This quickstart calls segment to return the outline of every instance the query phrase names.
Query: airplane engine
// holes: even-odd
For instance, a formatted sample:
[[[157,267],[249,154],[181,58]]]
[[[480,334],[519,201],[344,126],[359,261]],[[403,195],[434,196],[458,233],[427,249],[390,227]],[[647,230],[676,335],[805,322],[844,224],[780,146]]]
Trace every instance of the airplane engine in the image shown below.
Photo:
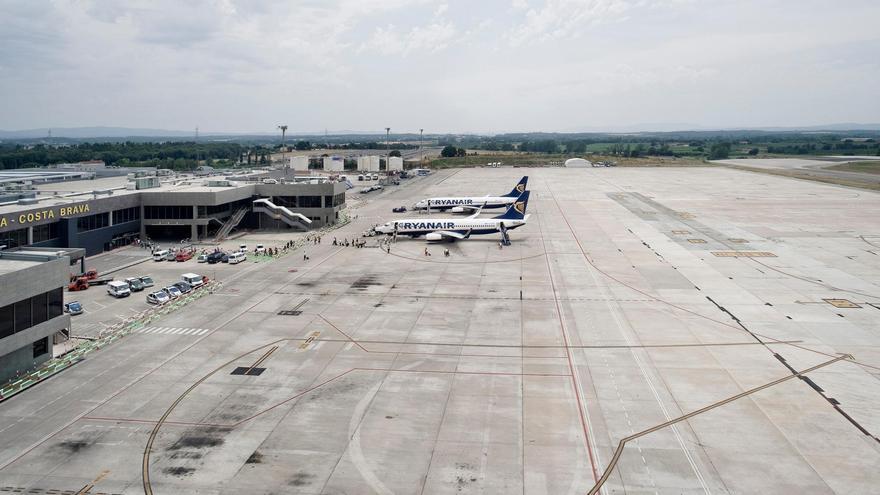
[[[454,207],[450,210],[454,213],[463,213],[466,211],[465,208],[461,207]]]
[[[430,233],[426,234],[425,239],[428,241],[439,241],[443,239],[443,237],[441,234],[433,233]]]

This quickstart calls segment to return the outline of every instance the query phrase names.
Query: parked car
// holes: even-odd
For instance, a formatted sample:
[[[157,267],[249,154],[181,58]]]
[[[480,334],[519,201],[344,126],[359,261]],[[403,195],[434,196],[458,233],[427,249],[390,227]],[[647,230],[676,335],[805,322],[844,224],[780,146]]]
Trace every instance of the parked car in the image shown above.
[[[141,282],[145,288],[150,287],[154,285],[153,279],[149,276],[143,276],[139,277]]]
[[[240,252],[247,252],[247,245],[245,244],[240,244],[238,250]]]
[[[225,253],[219,251],[209,254],[207,259],[207,263],[214,264],[228,261],[228,255]]]
[[[255,249],[255,253],[258,254],[265,254],[266,250],[265,246],[262,244],[257,244]]]
[[[165,292],[160,290],[160,291],[153,292],[147,295],[146,301],[151,304],[164,304],[170,300],[169,294]]]
[[[241,262],[246,261],[247,257],[245,252],[240,251],[231,254],[228,258],[229,264],[237,264]]]
[[[177,254],[175,251],[169,250],[166,255],[165,258],[166,261],[175,261],[176,259]]]
[[[189,284],[185,282],[181,281],[173,284],[173,286],[177,288],[181,293],[185,294],[190,292],[193,288],[190,284]]]
[[[138,292],[144,290],[145,286],[141,280],[142,279],[135,277],[130,278],[126,278],[124,281],[128,284],[131,291],[134,292]]]
[[[153,252],[153,257],[154,261],[160,262],[165,260],[170,252],[169,250],[158,250]]]
[[[193,253],[189,250],[182,250],[178,252],[177,253],[175,257],[175,258],[177,262],[184,262],[189,260],[193,257]]]
[[[208,260],[208,255],[206,254],[200,254],[197,258],[197,262],[200,263],[206,263]]]
[[[175,299],[181,296],[182,292],[176,287],[172,285],[173,286],[164,287],[162,290],[166,292],[169,296],[171,299]]]
[[[112,281],[107,284],[107,290],[108,294],[116,298],[128,297],[130,295],[131,291],[128,284],[122,281]]]
[[[81,304],[77,301],[72,301],[64,304],[64,312],[73,315],[78,315],[83,313],[83,308]]]
[[[395,213],[403,213],[407,211],[407,208],[404,206],[398,206],[400,207],[396,207],[391,210]]]

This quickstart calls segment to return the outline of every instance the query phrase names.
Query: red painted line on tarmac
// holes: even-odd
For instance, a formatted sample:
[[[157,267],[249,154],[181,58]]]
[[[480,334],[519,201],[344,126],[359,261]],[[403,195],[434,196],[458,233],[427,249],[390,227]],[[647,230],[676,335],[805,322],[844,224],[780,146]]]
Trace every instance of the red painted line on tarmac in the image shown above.
[[[571,345],[567,333],[558,298],[549,257],[545,257],[554,298],[555,306],[560,327],[566,349],[566,355],[568,362],[573,390],[575,394],[587,452],[588,452],[594,483],[599,479],[599,476],[593,451],[590,445],[590,440],[585,413],[576,377],[576,373],[571,355]],[[544,248],[546,252],[546,245],[544,244]],[[542,234],[542,244],[544,241]]]

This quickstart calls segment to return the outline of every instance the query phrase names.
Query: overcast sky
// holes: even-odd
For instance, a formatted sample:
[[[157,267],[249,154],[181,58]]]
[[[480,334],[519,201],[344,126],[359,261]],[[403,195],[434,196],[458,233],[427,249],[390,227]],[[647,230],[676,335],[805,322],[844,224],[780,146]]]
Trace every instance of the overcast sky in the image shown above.
[[[282,122],[295,131],[380,130],[442,132],[579,131],[668,123],[715,127],[808,125],[841,122],[880,123],[880,0],[501,0],[497,1],[365,0],[55,0],[0,0],[0,129],[91,126],[153,127],[162,129],[269,133]]]

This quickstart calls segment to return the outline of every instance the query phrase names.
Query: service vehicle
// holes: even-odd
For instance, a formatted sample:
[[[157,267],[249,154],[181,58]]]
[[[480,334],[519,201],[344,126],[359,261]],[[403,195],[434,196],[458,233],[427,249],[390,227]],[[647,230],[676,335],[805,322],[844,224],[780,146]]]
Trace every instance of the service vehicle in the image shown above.
[[[108,294],[116,298],[121,298],[130,296],[131,291],[129,286],[126,282],[120,281],[112,281],[107,284],[107,290]]]
[[[192,286],[194,288],[198,287],[204,284],[205,280],[205,277],[194,273],[186,273],[181,276],[181,280]]]
[[[240,244],[238,250],[240,252],[246,252],[247,250],[247,245],[245,244]]]
[[[228,258],[228,264],[237,264],[246,261],[247,257],[245,252],[240,251],[231,254]]]
[[[356,180],[360,181],[364,181],[364,177],[366,176],[362,175],[358,175],[358,179]]]
[[[153,253],[153,260],[158,262],[163,261],[165,260],[167,256],[170,252],[169,250],[159,250],[154,252]]]
[[[404,206],[398,206],[400,207],[396,207],[391,210],[395,213],[403,213],[407,211],[407,208]]]
[[[141,282],[145,288],[147,287],[151,287],[155,284],[154,283],[153,279],[149,276],[141,276],[139,277],[141,281]]]
[[[131,291],[134,292],[138,292],[144,290],[145,287],[141,279],[136,277],[127,278],[123,280],[128,284]]]
[[[182,292],[176,287],[172,285],[173,286],[164,287],[162,290],[166,292],[170,297],[171,299],[175,299],[181,296]]]
[[[193,255],[192,251],[188,250],[182,250],[176,253],[175,260],[178,262],[184,262],[190,260],[193,256]]]
[[[258,254],[265,254],[266,250],[265,246],[262,244],[257,244],[255,249],[255,253]]]
[[[178,289],[181,293],[185,294],[190,292],[194,288],[189,284],[185,282],[181,281],[173,284],[172,285]]]
[[[150,304],[164,304],[170,300],[170,296],[166,292],[162,291],[157,291],[151,293],[146,296],[146,301]]]
[[[77,301],[73,301],[64,304],[64,312],[73,315],[78,315],[83,313],[83,308],[81,304]]]
[[[271,178],[264,178],[262,181],[263,184],[278,184],[278,180]]]
[[[373,174],[372,176],[372,180],[379,180],[379,175],[377,174]]]

